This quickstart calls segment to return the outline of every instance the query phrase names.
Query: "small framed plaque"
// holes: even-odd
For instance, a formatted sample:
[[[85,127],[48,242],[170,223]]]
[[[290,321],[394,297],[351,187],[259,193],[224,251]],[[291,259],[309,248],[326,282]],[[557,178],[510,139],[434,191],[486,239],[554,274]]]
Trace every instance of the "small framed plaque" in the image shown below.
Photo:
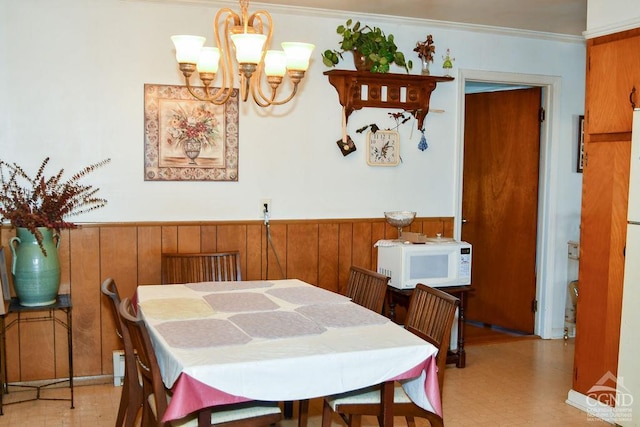
[[[577,172],[582,174],[584,165],[584,116],[580,114],[578,121],[578,137],[577,160]]]

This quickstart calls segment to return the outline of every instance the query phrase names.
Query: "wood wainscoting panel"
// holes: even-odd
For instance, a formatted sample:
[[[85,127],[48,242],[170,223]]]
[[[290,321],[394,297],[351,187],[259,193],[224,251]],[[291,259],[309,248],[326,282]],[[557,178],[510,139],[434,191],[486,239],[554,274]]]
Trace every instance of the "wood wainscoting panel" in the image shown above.
[[[288,278],[297,278],[306,282],[316,284],[318,283],[318,248],[319,240],[317,223],[295,223],[287,225],[287,243],[286,247],[287,255],[287,264],[286,273]]]
[[[246,252],[247,240],[246,234],[247,226],[246,224],[222,224],[217,227],[217,235],[216,252],[237,251],[241,252],[241,257]]]
[[[162,245],[162,253],[173,253],[178,252],[178,227],[175,225],[163,225],[161,229],[162,231],[161,237]]]
[[[342,294],[346,294],[346,285],[348,280],[351,264],[352,266],[353,242],[353,223],[339,223],[338,240],[339,244],[338,251],[338,257],[337,261],[339,282],[338,285],[338,293]]]
[[[339,245],[338,240],[339,224],[331,223],[333,224],[320,223],[318,226],[318,278],[317,285],[323,288],[334,292],[338,292],[339,277],[338,270]]]
[[[236,251],[236,250],[240,252],[242,277],[246,280],[247,269],[246,258],[247,236],[247,224],[222,224],[217,226],[216,237],[216,252]]]
[[[54,379],[55,371],[55,346],[56,340],[55,334],[56,330],[55,326],[55,322],[45,321],[41,322],[23,322],[13,326],[14,332],[19,331],[18,342],[7,342],[7,358],[14,358],[19,356],[19,369],[16,371],[9,371],[9,381],[30,381],[50,375]],[[21,313],[21,320],[30,317],[40,317],[44,314],[41,312],[37,313]],[[60,334],[60,342],[66,343],[66,338],[65,334]],[[18,377],[14,376],[18,373]]]
[[[210,253],[217,252],[217,232],[218,226],[214,225],[202,225],[201,228],[201,253]]]
[[[61,293],[71,292],[73,308],[74,375],[80,377],[112,374],[112,351],[121,348],[110,309],[100,290],[101,283],[108,277],[115,278],[121,297],[133,296],[137,286],[160,283],[162,252],[208,252],[240,250],[243,280],[298,278],[333,292],[345,293],[350,267],[355,264],[375,271],[377,264],[377,249],[373,246],[379,239],[396,239],[398,230],[381,218],[349,219],[272,220],[270,226],[272,245],[268,240],[263,221],[223,221],[83,224],[79,229],[63,230],[60,248],[61,272]],[[67,371],[66,332],[60,325],[52,326],[42,322],[34,322],[7,330],[7,364],[10,382],[64,377]],[[451,238],[453,229],[453,218],[415,218],[409,230],[435,236],[437,232]],[[16,231],[6,226],[1,228],[0,241],[9,259],[8,241]],[[277,257],[282,267],[284,275],[278,266]]]
[[[287,248],[286,243],[287,223],[273,223],[273,220],[269,227],[271,236],[271,242],[268,242],[268,249],[266,248],[262,255],[263,261],[263,271],[262,278],[274,280],[286,278],[287,266]],[[280,262],[278,266],[278,258]]]
[[[201,252],[201,227],[197,225],[189,225],[185,226],[179,226],[177,230],[178,245],[177,252],[184,253],[196,253]]]
[[[60,243],[58,249],[58,253],[61,270],[59,294],[70,294],[70,270],[68,267],[70,264],[70,234],[71,230],[66,230],[61,230],[60,237]],[[5,255],[10,255],[10,251],[9,253]]]
[[[259,280],[263,278],[262,261],[263,250],[266,250],[266,237],[264,232],[264,228],[262,224],[250,224],[246,226],[246,250],[244,254],[241,254],[243,280]]]
[[[371,253],[371,264],[368,268],[372,270],[377,270],[377,258],[378,250],[375,244],[378,240],[385,239],[385,235],[386,227],[387,223],[375,222],[371,224],[371,231],[372,235],[371,244],[369,249]]]
[[[97,228],[81,228],[70,231],[70,266],[73,334],[74,376],[92,375],[102,370],[101,355],[102,342],[103,338],[115,344],[115,338],[109,333],[104,336],[100,333],[107,327],[109,331],[115,331],[114,322],[110,311],[105,311],[107,301],[102,301],[100,288],[101,284],[100,262],[101,256],[100,240],[101,230]],[[63,358],[58,363],[66,368],[67,361]],[[59,342],[66,343],[65,335],[60,335]],[[82,284],[82,286],[73,286],[74,283]]]
[[[362,267],[368,269],[372,268],[372,243],[380,239],[372,237],[372,230],[371,223],[364,222],[362,223],[353,223],[352,250],[351,265]]]
[[[122,298],[133,296],[139,282],[138,273],[138,266],[140,262],[138,255],[138,227],[130,227],[125,225],[112,227],[100,227],[100,277],[98,282],[86,282],[80,287],[82,293],[92,296],[83,300],[81,305],[76,298],[77,287],[72,287],[73,293],[74,314],[79,313],[74,319],[74,344],[79,343],[99,332],[89,326],[94,325],[89,320],[95,310],[95,298],[101,301],[101,314],[102,322],[112,321],[113,314],[108,307],[106,299],[102,294],[100,288],[102,281],[110,277],[114,279]],[[102,345],[102,371],[112,372],[112,351],[123,347],[115,334],[115,325],[109,331],[100,331],[103,338]],[[95,349],[91,348],[80,352],[74,346],[74,370],[78,376],[90,374],[84,370],[101,359],[95,354]],[[87,324],[81,324],[76,327],[76,317]],[[76,372],[75,365],[86,367]]]
[[[158,226],[141,226],[137,228],[137,255],[138,259],[137,266],[137,284],[161,284],[161,265],[162,243],[162,227]],[[132,294],[124,293],[119,289],[122,298],[132,296]],[[118,281],[115,285],[119,286]]]

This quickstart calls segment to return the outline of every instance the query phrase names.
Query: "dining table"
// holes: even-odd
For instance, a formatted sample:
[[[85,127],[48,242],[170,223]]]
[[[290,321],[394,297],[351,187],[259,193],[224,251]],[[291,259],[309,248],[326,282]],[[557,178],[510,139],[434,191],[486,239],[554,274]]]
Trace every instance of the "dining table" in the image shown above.
[[[171,285],[138,285],[135,297],[139,316],[147,326],[164,384],[173,393],[162,421],[177,420],[188,415],[211,410],[212,406],[255,400],[276,402],[303,400],[337,394],[382,384],[381,412],[384,426],[393,426],[393,383],[398,380],[413,402],[430,411],[442,414],[435,359],[437,348],[381,315],[356,304],[347,297],[296,279],[227,282],[206,282]]]

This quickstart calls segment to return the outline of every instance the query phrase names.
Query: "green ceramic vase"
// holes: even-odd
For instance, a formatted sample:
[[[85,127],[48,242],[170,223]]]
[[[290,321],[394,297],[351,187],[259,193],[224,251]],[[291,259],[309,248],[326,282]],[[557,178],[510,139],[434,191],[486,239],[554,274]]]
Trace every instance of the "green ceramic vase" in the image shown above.
[[[43,245],[46,251],[46,257],[42,252],[34,234],[26,228],[17,227],[17,236],[10,240],[10,246],[12,253],[12,270],[15,291],[20,304],[24,306],[43,306],[55,303],[58,293],[60,281],[60,267],[58,253],[58,248],[61,237],[50,229],[43,227],[37,228],[43,234]]]

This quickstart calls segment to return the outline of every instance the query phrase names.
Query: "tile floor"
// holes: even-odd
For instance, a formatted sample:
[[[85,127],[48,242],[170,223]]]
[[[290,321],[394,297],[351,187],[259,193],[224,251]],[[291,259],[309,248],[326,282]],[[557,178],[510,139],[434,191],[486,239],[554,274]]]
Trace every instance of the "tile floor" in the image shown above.
[[[511,427],[529,425],[552,426],[598,426],[606,423],[588,418],[586,414],[564,403],[571,385],[573,358],[573,341],[528,339],[504,343],[467,346],[467,367],[461,370],[451,366],[447,368],[443,401],[447,427],[470,426],[507,426]],[[4,415],[0,417],[0,426],[75,426],[110,427],[114,425],[121,388],[109,384],[76,386],[75,391],[75,409],[70,409],[67,401],[36,401],[4,406]],[[309,427],[320,427],[321,399],[315,399],[311,401]],[[68,389],[46,390],[47,395],[62,393],[61,396],[68,396]],[[294,420],[283,420],[279,427],[293,427],[297,425]],[[374,418],[365,420],[364,426],[377,426]],[[403,419],[396,417],[396,426],[406,425]],[[418,426],[429,425],[425,420],[419,420]],[[333,426],[343,425],[336,417]],[[9,397],[14,398],[19,394],[12,392]]]

